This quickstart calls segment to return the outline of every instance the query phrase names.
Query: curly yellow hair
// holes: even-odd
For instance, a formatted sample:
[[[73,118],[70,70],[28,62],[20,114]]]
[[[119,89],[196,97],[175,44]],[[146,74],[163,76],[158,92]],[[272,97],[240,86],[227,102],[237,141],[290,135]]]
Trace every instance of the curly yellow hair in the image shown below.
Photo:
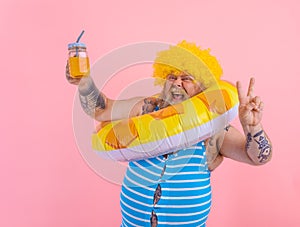
[[[197,80],[201,82],[205,87],[209,87],[212,83],[218,81],[222,75],[223,71],[219,63],[215,57],[210,54],[210,49],[203,50],[194,43],[190,43],[184,40],[175,46],[170,46],[169,50],[165,50],[158,53],[153,66],[154,69],[153,76],[155,79],[156,77],[155,84],[162,85],[169,74],[179,75],[180,73],[184,72],[192,76]]]

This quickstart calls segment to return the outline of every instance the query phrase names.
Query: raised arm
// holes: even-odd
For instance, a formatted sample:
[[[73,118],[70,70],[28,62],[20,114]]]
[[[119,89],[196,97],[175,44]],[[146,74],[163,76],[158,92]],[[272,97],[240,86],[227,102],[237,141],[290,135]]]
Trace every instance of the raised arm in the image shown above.
[[[92,78],[88,76],[89,77],[76,78],[72,78],[69,73],[69,66],[67,63],[66,68],[66,77],[70,84],[78,85],[79,96],[82,108],[83,108],[84,112],[93,118],[98,121],[108,121],[121,119],[139,115],[142,114],[142,110],[144,102],[144,97],[137,97],[125,100],[113,100],[106,97],[96,86]]]
[[[228,130],[225,134],[224,140],[222,140],[221,148],[220,152],[226,157],[239,161],[255,165],[260,165],[266,163],[271,159],[272,153],[272,147],[270,139],[267,135],[261,124],[263,107],[263,103],[259,96],[254,96],[254,86],[255,80],[251,77],[247,94],[244,93],[240,81],[237,82],[237,87],[240,105],[239,106],[239,116],[240,122],[243,128],[244,136],[236,129],[232,127],[228,129]]]

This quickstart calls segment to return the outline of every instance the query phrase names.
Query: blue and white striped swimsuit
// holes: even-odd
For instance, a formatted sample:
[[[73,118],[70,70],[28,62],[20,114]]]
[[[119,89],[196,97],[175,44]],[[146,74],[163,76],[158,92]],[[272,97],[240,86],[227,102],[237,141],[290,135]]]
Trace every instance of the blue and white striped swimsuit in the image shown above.
[[[153,224],[157,221],[158,226],[174,226],[191,227],[200,226],[204,227],[211,207],[211,197],[210,172],[207,167],[204,142],[200,142],[187,149],[181,150],[173,154],[169,154],[167,158],[161,156],[145,160],[130,162],[122,186],[121,197],[122,227],[136,226],[151,227],[156,226],[155,224],[151,225],[150,218]]]

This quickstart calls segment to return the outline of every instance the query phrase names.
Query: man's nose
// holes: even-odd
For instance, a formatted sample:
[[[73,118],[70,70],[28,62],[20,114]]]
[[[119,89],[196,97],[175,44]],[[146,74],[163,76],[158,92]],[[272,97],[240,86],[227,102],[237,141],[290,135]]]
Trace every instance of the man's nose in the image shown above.
[[[180,77],[176,77],[178,78],[174,81],[173,85],[174,85],[178,87],[182,87],[182,81]]]

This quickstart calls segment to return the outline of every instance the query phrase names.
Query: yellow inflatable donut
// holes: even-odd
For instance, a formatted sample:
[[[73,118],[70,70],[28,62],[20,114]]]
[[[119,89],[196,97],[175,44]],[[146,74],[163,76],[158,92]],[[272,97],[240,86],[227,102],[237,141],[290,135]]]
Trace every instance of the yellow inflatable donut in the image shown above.
[[[223,81],[219,81],[217,85],[211,87],[191,98],[180,103],[157,111],[152,113],[127,119],[102,123],[101,128],[98,132],[92,135],[92,148],[97,151],[100,156],[119,161],[129,161],[150,158],[186,148],[200,141],[208,138],[225,127],[236,117],[238,110],[238,100],[236,88],[230,83]]]

